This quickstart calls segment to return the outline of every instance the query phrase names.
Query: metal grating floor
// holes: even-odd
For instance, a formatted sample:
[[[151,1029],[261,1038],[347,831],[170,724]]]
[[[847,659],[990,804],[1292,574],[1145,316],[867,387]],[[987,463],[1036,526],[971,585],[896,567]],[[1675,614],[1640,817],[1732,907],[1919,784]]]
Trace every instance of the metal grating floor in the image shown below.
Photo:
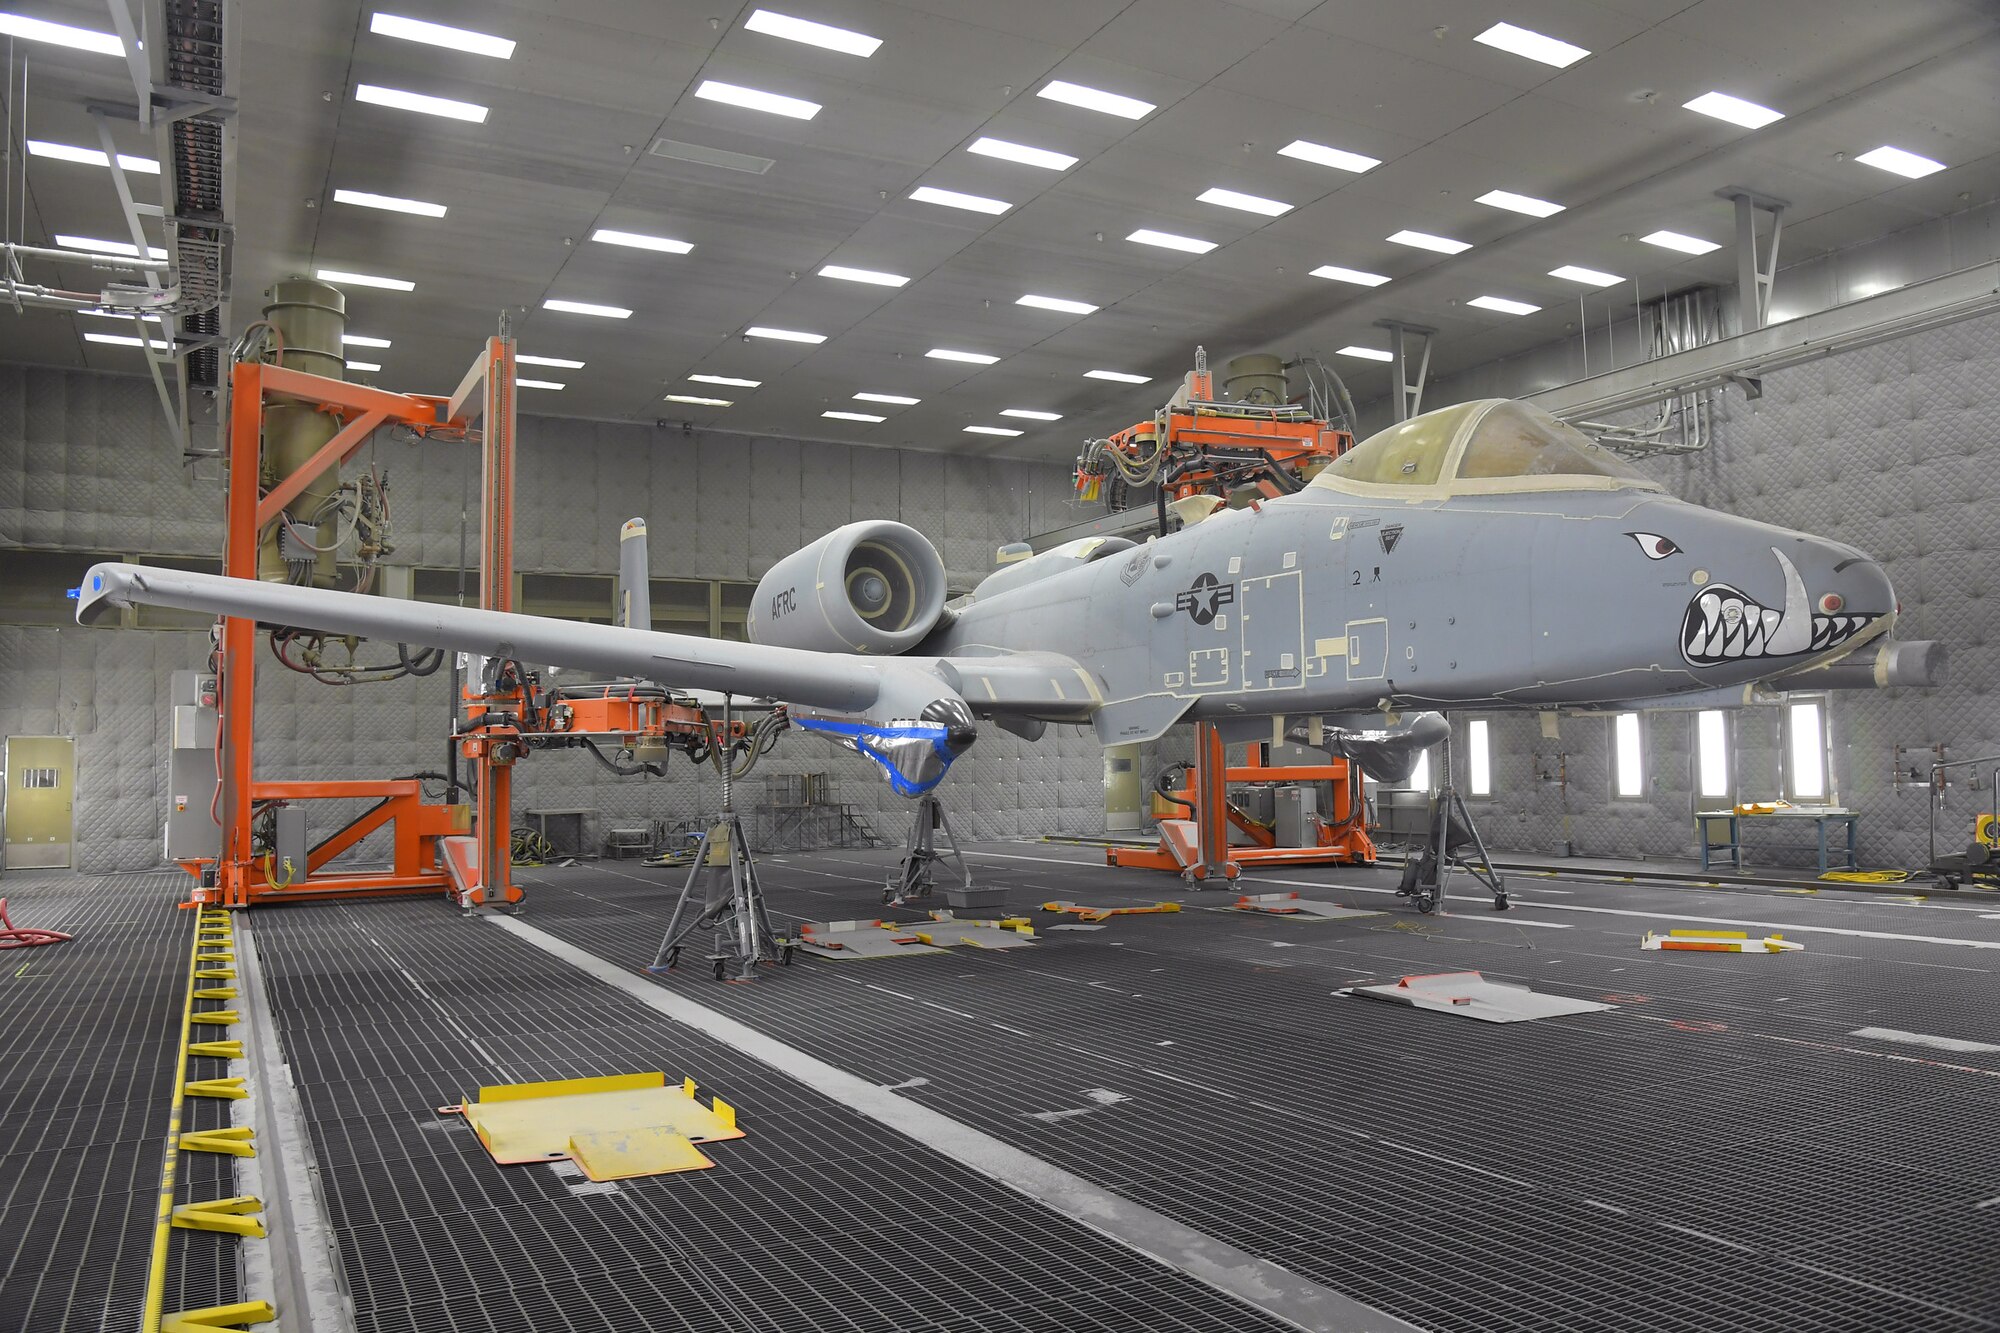
[[[362,1331],[634,1329],[1079,1332],[1085,1330],[1265,1330],[1286,1327],[1121,1247],[693,1032],[492,927],[426,899],[266,908],[256,918],[257,945],[287,1061],[305,1106],[318,1167]],[[693,1077],[737,1106],[750,1137],[719,1146],[712,1171],[597,1186],[550,1166],[495,1167],[462,1121],[435,1112],[485,1082],[571,1077],[654,1068]]]
[[[0,1333],[79,1333],[138,1328],[144,1298],[193,920],[175,907],[186,880],[177,873],[94,878],[65,874],[9,874],[0,884],[15,923],[69,931],[70,943],[0,952],[0,1252]],[[175,1231],[164,1307],[171,1311],[235,1301],[239,1287],[233,1239],[213,1233]],[[185,1153],[181,1158],[179,1201],[232,1194],[232,1158]],[[187,1128],[210,1128],[228,1124],[225,1102],[190,1098]],[[219,1076],[226,1062],[194,1061],[196,1076]]]
[[[1300,891],[1386,914],[1337,922],[1287,920],[1223,911],[1115,918],[1103,932],[1046,932],[1037,950],[801,965],[748,987],[719,985],[697,970],[662,983],[869,1080],[874,1080],[1184,1222],[1410,1321],[1445,1330],[1963,1330],[2000,1328],[2000,1137],[2000,1060],[1852,1037],[1869,1026],[1986,1040],[2000,987],[2000,946],[2000,926],[1977,911],[1855,897],[1514,881],[1520,909],[1502,916],[1464,899],[1445,917],[1419,918],[1384,893],[1381,873],[1298,870],[1243,883],[1253,893],[1339,880],[1346,888]],[[530,923],[624,966],[648,962],[679,876],[601,865],[527,872]],[[1619,1004],[1613,1012],[1497,1028],[1333,996],[1341,985],[1471,967],[1497,978]],[[1163,897],[1220,909],[1228,894],[1184,895],[1171,877],[1105,869],[1090,850],[1017,843],[981,848],[974,867],[1022,912],[1049,898],[1131,905]],[[846,851],[764,858],[763,877],[780,916],[823,919],[875,915],[890,852]],[[1638,938],[1690,915],[1769,922],[1808,948],[1782,957],[1641,953]]]

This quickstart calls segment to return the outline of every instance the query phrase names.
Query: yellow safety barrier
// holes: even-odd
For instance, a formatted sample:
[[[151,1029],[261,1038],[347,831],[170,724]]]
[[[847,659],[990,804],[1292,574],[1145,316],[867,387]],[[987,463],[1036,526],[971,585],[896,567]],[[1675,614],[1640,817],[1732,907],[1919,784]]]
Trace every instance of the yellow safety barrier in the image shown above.
[[[211,1333],[215,1330],[273,1322],[276,1318],[275,1308],[267,1301],[252,1301],[223,1306],[202,1308],[169,1314],[159,1326],[159,1333]]]

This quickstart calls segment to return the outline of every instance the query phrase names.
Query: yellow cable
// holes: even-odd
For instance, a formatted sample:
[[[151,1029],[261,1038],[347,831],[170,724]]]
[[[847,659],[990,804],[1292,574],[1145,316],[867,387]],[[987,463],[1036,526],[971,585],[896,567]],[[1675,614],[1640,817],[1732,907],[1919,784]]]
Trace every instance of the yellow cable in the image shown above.
[[[1912,873],[1906,870],[1879,870],[1875,871],[1832,871],[1823,873],[1819,878],[1826,881],[1875,884],[1902,883],[1909,881]]]
[[[161,1324],[169,1240],[171,1233],[182,1113],[184,1105],[189,1038],[192,1027],[194,972],[198,967],[196,955],[200,952],[203,908],[194,908],[196,925],[190,950],[182,1021],[156,1219],[153,1247],[142,1317],[141,1333],[157,1333]]]

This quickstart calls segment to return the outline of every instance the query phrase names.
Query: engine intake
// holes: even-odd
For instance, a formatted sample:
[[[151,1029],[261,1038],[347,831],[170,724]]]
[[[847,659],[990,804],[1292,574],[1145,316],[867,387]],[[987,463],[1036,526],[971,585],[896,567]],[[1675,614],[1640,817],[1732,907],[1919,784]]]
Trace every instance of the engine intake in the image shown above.
[[[943,614],[946,591],[945,565],[932,544],[918,531],[901,523],[878,520],[847,524],[778,563],[759,581],[747,619],[749,637],[756,643],[810,650],[895,655],[916,646],[932,629]]]

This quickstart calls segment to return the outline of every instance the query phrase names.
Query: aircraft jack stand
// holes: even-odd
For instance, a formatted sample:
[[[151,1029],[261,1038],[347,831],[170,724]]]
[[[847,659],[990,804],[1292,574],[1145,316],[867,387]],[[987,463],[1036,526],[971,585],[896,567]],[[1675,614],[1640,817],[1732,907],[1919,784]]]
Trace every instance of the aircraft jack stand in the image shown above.
[[[1410,899],[1421,913],[1433,913],[1444,904],[1446,881],[1454,868],[1469,874],[1493,894],[1493,910],[1506,911],[1510,906],[1503,878],[1493,866],[1484,843],[1456,786],[1448,781],[1433,799],[1428,832],[1423,850],[1405,861],[1397,894]],[[1464,854],[1469,843],[1473,856]]]
[[[929,897],[934,888],[933,868],[936,863],[948,859],[955,864],[967,894],[974,890],[972,877],[946,821],[942,805],[935,795],[927,793],[920,798],[915,810],[910,832],[896,878],[890,879],[883,892],[884,904],[901,906]],[[942,832],[945,851],[938,851],[936,836]]]

